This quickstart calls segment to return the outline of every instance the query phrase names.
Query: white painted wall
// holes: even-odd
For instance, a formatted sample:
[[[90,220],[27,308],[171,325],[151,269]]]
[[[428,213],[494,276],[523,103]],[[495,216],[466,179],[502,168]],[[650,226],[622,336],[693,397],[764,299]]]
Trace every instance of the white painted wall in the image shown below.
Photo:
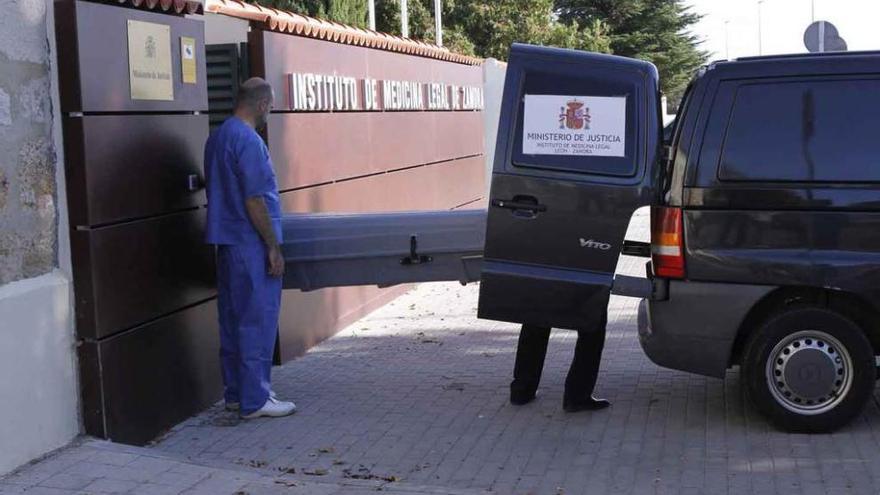
[[[482,66],[483,70],[484,104],[483,114],[484,122],[484,154],[486,162],[486,198],[491,184],[491,175],[494,162],[496,141],[506,72],[507,64],[491,58],[485,60]]]
[[[205,29],[205,44],[223,44],[247,42],[247,38],[249,29],[249,23],[245,20],[222,15],[208,13],[204,15]]]
[[[675,114],[669,114],[668,101],[666,96],[661,96],[661,113],[663,125],[665,126],[674,120],[676,116]]]
[[[0,288],[0,378],[0,474],[4,474],[29,461],[70,442],[79,432],[77,373],[75,365],[70,286],[69,280],[60,270],[40,277],[14,282]]]

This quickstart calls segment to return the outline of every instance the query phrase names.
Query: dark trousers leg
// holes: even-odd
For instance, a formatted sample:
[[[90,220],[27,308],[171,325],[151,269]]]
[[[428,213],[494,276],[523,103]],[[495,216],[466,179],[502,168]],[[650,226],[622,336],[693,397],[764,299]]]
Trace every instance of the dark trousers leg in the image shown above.
[[[593,391],[596,382],[604,344],[606,331],[607,315],[603,315],[598,325],[592,328],[587,328],[579,330],[574,356],[565,384],[565,391],[564,402],[568,404],[583,402],[589,399]]]
[[[529,399],[535,395],[540,380],[546,354],[551,328],[524,324],[521,329],[517,349],[514,370],[514,379],[510,386],[512,399]]]

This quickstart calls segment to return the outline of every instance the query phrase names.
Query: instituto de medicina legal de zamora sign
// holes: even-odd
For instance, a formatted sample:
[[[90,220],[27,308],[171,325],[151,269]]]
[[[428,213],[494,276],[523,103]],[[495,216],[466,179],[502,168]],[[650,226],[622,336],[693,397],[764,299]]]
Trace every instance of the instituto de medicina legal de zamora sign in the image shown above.
[[[288,108],[293,111],[457,111],[474,111],[483,109],[483,91],[481,87],[469,86],[460,86],[442,83],[427,83],[411,81],[360,79],[354,77],[305,73],[288,73]]]

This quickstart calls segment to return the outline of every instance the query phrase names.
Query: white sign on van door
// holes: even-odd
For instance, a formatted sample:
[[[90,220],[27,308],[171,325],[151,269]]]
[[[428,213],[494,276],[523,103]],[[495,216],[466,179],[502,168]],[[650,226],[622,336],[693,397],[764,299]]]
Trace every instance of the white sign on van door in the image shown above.
[[[626,97],[610,97],[555,95],[525,95],[522,154],[625,157],[626,108]]]

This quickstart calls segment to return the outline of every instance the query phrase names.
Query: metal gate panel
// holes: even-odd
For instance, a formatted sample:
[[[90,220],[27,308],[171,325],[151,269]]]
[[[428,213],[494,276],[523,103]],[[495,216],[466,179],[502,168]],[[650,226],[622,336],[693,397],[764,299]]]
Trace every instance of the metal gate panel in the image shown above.
[[[207,101],[203,22],[201,18],[148,11],[158,4],[119,5],[72,0],[56,2],[59,78],[65,142],[75,300],[83,414],[86,433],[125,442],[142,443],[219,398],[213,250],[203,242],[205,196],[201,184],[202,147],[208,132]],[[129,77],[129,21],[149,22],[169,32],[173,101],[132,99]],[[194,41],[196,83],[184,83],[181,53],[185,48],[185,37]]]
[[[71,117],[64,119],[66,177],[71,224],[78,227],[110,224],[122,221],[143,218],[195,207],[205,204],[202,163],[203,146],[208,136],[207,115],[168,115],[158,114],[136,115],[111,114]]]

